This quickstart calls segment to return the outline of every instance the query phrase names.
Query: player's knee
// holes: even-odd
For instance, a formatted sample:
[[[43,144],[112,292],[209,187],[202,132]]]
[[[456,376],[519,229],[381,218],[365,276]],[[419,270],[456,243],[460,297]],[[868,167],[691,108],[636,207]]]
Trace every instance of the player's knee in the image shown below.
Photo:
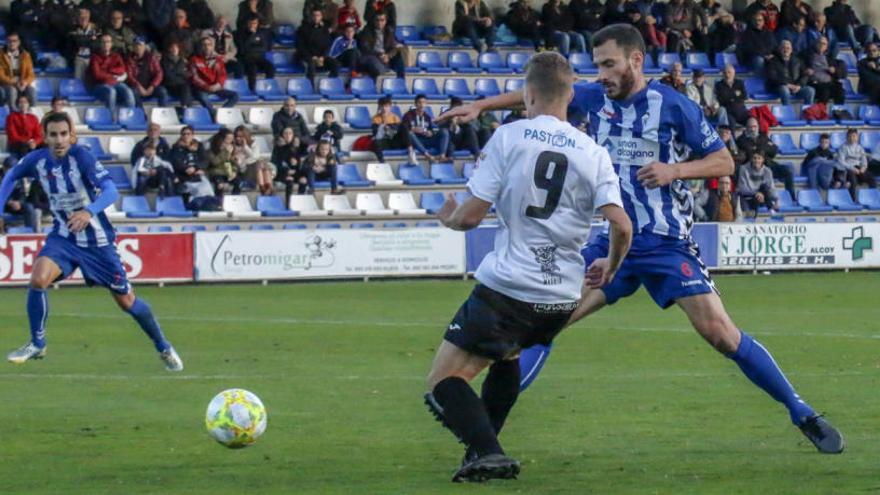
[[[712,319],[699,323],[698,328],[700,333],[708,343],[719,352],[723,354],[731,354],[737,350],[738,340],[738,330],[727,322],[721,319]]]
[[[128,294],[122,295],[114,295],[114,299],[120,309],[127,312],[131,309],[134,304],[136,298],[133,292],[129,292]]]
[[[49,287],[52,283],[51,278],[46,274],[35,273],[34,272],[30,278],[29,287],[37,290],[44,290]]]

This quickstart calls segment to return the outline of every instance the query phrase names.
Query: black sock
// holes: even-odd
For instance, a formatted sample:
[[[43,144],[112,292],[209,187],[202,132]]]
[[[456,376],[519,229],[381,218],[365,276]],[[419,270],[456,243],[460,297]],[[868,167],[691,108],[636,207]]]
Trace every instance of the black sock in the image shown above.
[[[482,386],[482,400],[486,409],[495,433],[499,434],[511,409],[517,400],[520,387],[520,374],[519,359],[497,361],[490,368]]]
[[[446,424],[466,445],[476,450],[480,456],[498,453],[504,454],[482,401],[476,394],[469,384],[459,377],[449,377],[438,383],[433,389],[433,397],[437,404],[443,409],[442,413]]]

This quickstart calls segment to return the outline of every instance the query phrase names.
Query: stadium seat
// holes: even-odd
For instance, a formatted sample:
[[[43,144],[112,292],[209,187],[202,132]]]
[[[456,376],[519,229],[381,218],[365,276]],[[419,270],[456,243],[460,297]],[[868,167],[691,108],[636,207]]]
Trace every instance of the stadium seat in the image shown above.
[[[437,221],[417,221],[415,225],[415,227],[420,228],[432,228],[441,227],[441,223]]]
[[[386,95],[390,95],[396,97],[412,97],[412,95],[407,88],[406,80],[401,78],[385,78],[382,83],[381,92]]]
[[[146,198],[143,196],[122,196],[122,210],[128,218],[157,218],[161,215],[159,213],[151,210]]]
[[[524,85],[524,79],[506,79],[504,86],[504,92],[512,92],[517,91],[522,89]]]
[[[221,224],[216,227],[216,231],[240,231],[241,229],[242,228],[238,225],[232,224]]]
[[[259,97],[252,91],[248,85],[247,80],[243,79],[238,79],[228,78],[224,84],[225,89],[238,93],[239,101],[244,103],[249,102],[255,102],[259,101]]]
[[[463,177],[467,179],[469,179],[473,174],[475,167],[475,163],[473,162],[467,162],[463,164],[462,173]]]
[[[507,54],[507,66],[515,72],[520,73],[524,71],[524,68],[529,59],[531,55],[530,53],[518,52],[512,52]]]
[[[287,95],[282,90],[277,80],[273,79],[262,79],[256,81],[255,90],[256,95],[263,99],[265,101],[273,102],[286,100]]]
[[[294,53],[286,51],[270,51],[265,54],[265,58],[275,67],[277,75],[287,75],[302,72],[302,69],[294,58]]]
[[[81,120],[79,111],[76,107],[72,106],[66,106],[62,108],[62,111],[68,114],[74,124],[75,128],[78,132],[85,132],[88,130],[88,126],[84,125]]]
[[[401,42],[408,46],[428,46],[431,42],[421,39],[418,29],[414,26],[410,25],[400,26],[400,25],[396,27],[395,32],[396,38]]]
[[[339,78],[326,77],[320,80],[318,90],[319,93],[325,98],[332,101],[348,101],[353,100],[356,96],[346,93],[344,82]]]
[[[356,197],[355,208],[362,211],[369,216],[389,216],[394,215],[394,210],[386,208],[379,193],[359,193]]]
[[[807,125],[807,120],[799,119],[793,106],[789,105],[772,105],[771,108],[772,113],[783,127],[799,126],[803,126]]]
[[[369,222],[356,222],[351,224],[350,223],[349,228],[354,229],[369,229],[374,228],[374,224]]]
[[[255,211],[251,205],[250,201],[246,195],[230,195],[228,194],[223,196],[223,210],[232,214],[233,217],[238,218],[247,218],[252,219],[262,216],[262,212]]]
[[[873,188],[859,188],[857,192],[858,203],[870,210],[880,210],[880,190]]]
[[[405,222],[385,222],[382,227],[385,228],[406,228],[407,226]]]
[[[443,192],[425,192],[421,194],[419,205],[420,207],[430,214],[435,214],[438,212],[445,202],[445,198]]]
[[[859,109],[858,117],[862,120],[867,124],[873,126],[880,126],[880,106],[874,105],[861,105]]]
[[[856,211],[863,211],[864,206],[855,202],[847,189],[829,189],[827,196],[827,201],[830,206],[839,211],[851,212]]]
[[[55,90],[51,79],[43,78],[37,78],[34,82],[35,95],[38,102],[49,102],[55,97]]]
[[[778,200],[778,204],[780,213],[798,213],[804,211],[804,207],[796,204],[788,191],[784,189],[776,190]]]
[[[366,178],[381,187],[402,185],[403,181],[394,176],[394,174],[389,164],[385,163],[368,163],[366,169]]]
[[[821,127],[833,126],[836,125],[836,121],[830,117],[826,119],[820,119],[808,120],[808,123],[810,126]],[[803,105],[801,112],[803,116],[804,111],[808,109],[814,105]]]
[[[72,78],[62,80],[59,85],[59,95],[64,97],[71,102],[95,102],[96,98],[88,92],[82,80]]]
[[[370,77],[355,77],[350,80],[350,85],[351,93],[360,99],[367,100],[376,100],[382,96],[382,94],[378,93],[376,89],[376,82]]]
[[[400,165],[398,169],[398,174],[405,184],[417,186],[424,185],[434,185],[437,181],[426,176],[421,166],[419,165]]]
[[[416,67],[423,70],[434,73],[447,74],[452,72],[452,70],[444,65],[438,52],[430,51],[432,52],[418,52],[416,59]]]
[[[869,216],[858,216],[856,217],[855,218],[855,222],[859,223],[872,222],[876,222],[878,221],[877,217]]]
[[[852,105],[845,104],[843,105],[831,105],[828,111],[831,114],[836,111],[846,111],[854,118],[848,119],[842,119],[840,118],[836,119],[837,124],[844,126],[857,126],[864,125],[863,119],[857,117],[858,113]]]
[[[121,160],[128,161],[130,160],[132,150],[136,144],[134,138],[129,136],[111,136],[109,139],[108,149],[109,153],[116,156]]]
[[[437,163],[431,164],[430,171],[430,177],[441,184],[463,184],[467,183],[468,179],[458,176],[455,171],[454,164],[452,163]]]
[[[369,110],[366,106],[347,106],[345,110],[344,121],[346,123],[354,129],[363,130],[371,129],[372,125],[372,119]]]
[[[736,54],[731,52],[725,52],[723,53],[716,53],[714,63],[715,61],[715,67],[721,70],[727,65],[733,65],[738,75],[739,74],[749,72],[749,69],[739,64]]]
[[[259,130],[267,130],[271,129],[271,121],[274,113],[272,109],[264,107],[249,107],[247,119],[251,126]]]
[[[657,66],[665,72],[668,72],[674,63],[681,63],[684,67],[684,64],[680,56],[677,52],[668,52],[666,53],[660,53],[658,57],[658,61]],[[688,73],[690,72],[689,68],[683,67],[683,73]]]
[[[324,210],[335,216],[346,215],[353,215],[357,216],[363,214],[363,210],[352,207],[347,196],[343,194],[336,195],[332,194],[328,194],[323,197],[322,205]]]
[[[10,112],[7,106],[3,105],[4,106],[0,106],[0,131],[5,130],[6,119],[8,118]],[[37,116],[38,120],[41,120],[41,117]]]
[[[850,80],[844,77],[841,81],[842,82],[845,94],[845,101],[853,103],[859,103],[868,101],[868,98],[865,96],[855,92],[855,91]]]
[[[456,96],[464,100],[471,100],[475,98],[468,87],[466,80],[459,78],[448,78],[444,81],[443,88],[443,92],[447,97],[452,96]]]
[[[834,131],[830,133],[830,144],[831,148],[836,150],[843,145],[846,141],[846,131]]]
[[[489,97],[499,95],[501,92],[496,79],[492,78],[480,78],[475,81],[475,95]]]
[[[432,45],[440,47],[449,47],[459,44],[455,41],[444,41],[451,39],[451,38],[445,26],[439,25],[441,26],[426,26],[422,31],[422,39],[435,39],[438,41],[432,41]]]
[[[318,206],[314,196],[310,195],[291,195],[289,199],[288,206],[289,209],[297,213],[299,216],[306,217],[327,216],[330,212],[321,210]]]
[[[139,229],[135,226],[131,225],[119,225],[121,226],[116,226],[114,227],[117,233],[137,233]]]
[[[271,135],[267,136],[263,135],[252,135],[253,143],[253,148],[257,153],[259,158],[268,159],[271,157],[272,150],[267,140],[271,138]]]
[[[207,108],[203,107],[190,107],[184,109],[183,120],[183,124],[192,126],[197,131],[205,131],[214,132],[220,129],[221,125],[217,124],[212,121],[211,116]]]
[[[168,233],[173,232],[173,227],[166,225],[151,225],[147,227],[147,233]]]
[[[232,130],[239,126],[249,127],[244,118],[240,108],[236,107],[230,108],[216,108],[216,123],[229,129]]]
[[[293,24],[285,23],[275,25],[273,36],[273,42],[278,45],[287,48],[291,48],[295,47],[296,41],[296,28]]]
[[[327,229],[341,229],[341,224],[337,223],[318,223],[315,227],[318,229],[326,230]]]
[[[188,210],[185,206],[181,196],[169,196],[164,198],[160,197],[156,199],[156,211],[160,213],[162,217],[181,218],[188,218],[193,217],[197,214],[194,211]]]
[[[440,93],[435,79],[431,78],[416,78],[413,82],[412,91],[414,95],[423,94],[430,100],[447,100],[448,96]]]
[[[126,217],[125,213],[118,210],[116,203],[112,203],[103,211],[108,217],[111,221],[117,221],[124,220]],[[120,170],[127,183],[129,184],[129,190],[130,188],[130,183],[128,183],[128,179],[127,175],[125,171],[122,167],[113,167]],[[116,182],[115,179],[114,177],[114,182]],[[112,177],[112,171],[111,174]]]
[[[482,68],[475,67],[474,62],[470,55],[470,53],[462,51],[452,51],[447,54],[447,66],[457,72],[464,74],[478,74],[482,72]]]
[[[794,217],[795,224],[796,223],[815,223],[817,222],[817,218],[813,217],[808,217],[796,216],[798,217]]]
[[[845,223],[849,221],[846,217],[838,216],[825,216],[824,219],[825,223]]]
[[[256,205],[257,209],[263,217],[287,217],[296,216],[295,212],[285,207],[281,198],[274,195],[263,196],[262,195],[257,197]]]
[[[183,127],[174,108],[168,107],[153,107],[150,112],[150,122],[158,124],[162,127],[163,131],[170,131],[177,132]]]
[[[599,71],[593,62],[590,53],[574,52],[569,55],[569,61],[573,70],[580,74],[595,74]]]
[[[497,52],[484,52],[478,56],[478,64],[481,69],[491,74],[511,74],[515,71],[506,66],[505,62]]]
[[[14,226],[6,228],[6,234],[18,235],[29,234],[35,234],[34,228],[29,226]]]
[[[794,143],[790,134],[786,133],[775,133],[770,135],[771,141],[777,145],[780,154],[785,155],[801,155],[805,154],[805,150],[797,147]],[[801,134],[803,140],[804,134]]]
[[[288,223],[283,225],[283,230],[304,230],[308,228],[305,224],[297,223]]]
[[[849,73],[853,73],[857,71],[857,63],[856,56],[850,51],[839,51],[836,56],[837,60],[840,60],[844,62]]]
[[[808,152],[818,146],[820,141],[820,133],[801,133],[800,138],[800,147],[804,152]]]
[[[797,203],[804,207],[808,210],[807,211],[815,213],[820,212],[832,212],[834,208],[826,204],[822,199],[818,191],[814,189],[802,189],[797,192]]]
[[[295,77],[288,80],[287,87],[287,91],[288,95],[295,96],[298,101],[321,101],[321,96],[315,93],[311,81],[302,77]]]
[[[337,168],[337,178],[340,184],[347,187],[368,187],[372,185],[371,181],[365,179],[360,173],[356,164],[340,164]]]
[[[68,75],[72,75],[72,70],[68,66],[66,58],[60,52],[54,51],[46,51],[42,52],[38,52],[33,59],[35,63],[35,71],[38,73],[47,74]]]
[[[96,136],[79,136],[77,139],[77,144],[90,150],[93,155],[99,160],[110,160],[115,159],[113,155],[106,153],[101,144],[100,139]]]
[[[118,123],[129,131],[143,131],[147,130],[148,125],[143,108],[130,108],[124,107],[118,109]]]
[[[692,70],[697,69],[703,70],[705,74],[717,74],[720,72],[720,68],[712,66],[707,54],[699,52],[691,52],[687,54],[686,61],[687,67]]]
[[[877,149],[878,143],[880,143],[880,131],[874,130],[868,130],[860,132],[860,145],[870,154],[873,150]]]
[[[647,75],[659,75],[663,73],[663,69],[659,68],[656,64],[653,57],[645,57],[645,61],[643,65],[643,72]]]
[[[274,230],[274,226],[271,224],[251,224],[249,228],[249,230],[254,231],[263,231]]]
[[[108,107],[90,107],[85,109],[84,118],[84,122],[91,130],[103,132],[117,131],[123,128],[122,126],[113,122],[113,118]]]
[[[408,192],[403,192],[401,193],[389,193],[388,207],[394,211],[396,215],[422,215],[426,214],[426,209],[418,207],[412,194]],[[442,199],[442,193],[436,193],[441,195]]]
[[[750,98],[761,101],[773,100],[777,98],[777,95],[771,93],[767,90],[764,79],[759,77],[752,77],[744,79],[744,83],[746,92]]]

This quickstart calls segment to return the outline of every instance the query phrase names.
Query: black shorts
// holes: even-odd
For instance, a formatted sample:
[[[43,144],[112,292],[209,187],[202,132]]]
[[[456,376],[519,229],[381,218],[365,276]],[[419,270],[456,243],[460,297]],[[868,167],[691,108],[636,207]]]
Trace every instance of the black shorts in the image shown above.
[[[537,344],[548,345],[562,329],[577,306],[577,302],[558,304],[527,303],[506,296],[479,283],[473,290],[470,296],[460,308],[447,329],[444,339],[462,349],[476,355],[497,361],[510,357],[520,350]]]

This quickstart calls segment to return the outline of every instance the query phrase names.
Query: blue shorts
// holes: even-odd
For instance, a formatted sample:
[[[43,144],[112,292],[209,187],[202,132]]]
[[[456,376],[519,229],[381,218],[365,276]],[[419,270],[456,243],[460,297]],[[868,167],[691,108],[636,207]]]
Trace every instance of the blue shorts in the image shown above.
[[[621,298],[630,296],[643,284],[657,305],[664,309],[672,305],[677,299],[717,291],[706,267],[700,257],[699,248],[693,240],[672,238],[650,234],[636,234],[629,252],[611,283],[602,289],[606,297],[607,304],[613,304]],[[596,259],[606,257],[608,253],[609,240],[607,236],[600,235],[582,251],[587,267]]]
[[[111,245],[100,247],[81,247],[63,237],[50,233],[38,257],[48,257],[62,269],[62,275],[59,280],[67,279],[78,267],[81,271],[85,282],[90,286],[102,286],[119,295],[125,295],[131,292],[131,288],[115,245]]]

